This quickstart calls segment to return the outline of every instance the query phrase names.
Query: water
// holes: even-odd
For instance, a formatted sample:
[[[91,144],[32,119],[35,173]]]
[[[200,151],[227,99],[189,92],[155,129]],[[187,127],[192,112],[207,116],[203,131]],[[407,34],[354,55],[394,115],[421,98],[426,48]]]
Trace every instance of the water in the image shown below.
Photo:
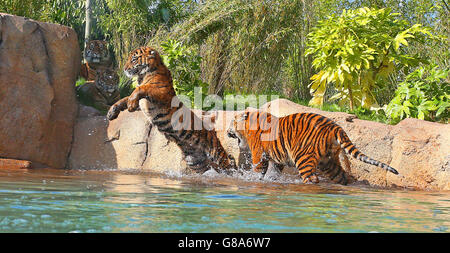
[[[341,186],[324,183],[317,185],[304,185],[295,181],[284,183],[226,177],[182,177],[132,171],[119,172],[113,171],[24,170],[1,170],[0,175],[0,232],[78,232],[82,233],[99,232],[450,232],[450,203],[449,192],[424,192],[405,190],[392,190],[378,189],[362,185]]]

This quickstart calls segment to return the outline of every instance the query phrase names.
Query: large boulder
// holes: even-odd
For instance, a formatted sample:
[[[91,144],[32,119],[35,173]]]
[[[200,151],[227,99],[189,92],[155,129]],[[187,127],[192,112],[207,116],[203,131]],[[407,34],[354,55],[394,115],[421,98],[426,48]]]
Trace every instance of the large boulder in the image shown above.
[[[0,126],[0,157],[28,160],[51,167],[60,168],[65,167],[68,155],[71,147],[73,128],[77,113],[77,105],[74,85],[79,71],[81,60],[81,55],[75,30],[65,26],[39,22],[26,18],[0,13],[0,113],[1,117]]]
[[[450,125],[446,124],[447,125],[415,119],[408,118],[402,121],[394,127],[392,134],[394,138],[392,142],[392,153],[391,151],[392,160],[391,165],[398,169],[402,176],[388,175],[387,181],[393,184],[420,189],[425,189],[436,190],[441,189],[450,190]]]
[[[145,114],[140,112],[132,112],[124,111],[119,114],[118,118],[112,121],[108,121],[105,116],[91,116],[82,112],[90,110],[84,109],[80,113],[78,117],[74,132],[74,140],[68,162],[68,169],[139,169],[163,172],[180,172],[183,168],[180,149],[172,142],[168,142],[166,138],[158,131],[156,127],[152,127],[151,123]],[[146,100],[140,100],[141,107],[146,107]]]

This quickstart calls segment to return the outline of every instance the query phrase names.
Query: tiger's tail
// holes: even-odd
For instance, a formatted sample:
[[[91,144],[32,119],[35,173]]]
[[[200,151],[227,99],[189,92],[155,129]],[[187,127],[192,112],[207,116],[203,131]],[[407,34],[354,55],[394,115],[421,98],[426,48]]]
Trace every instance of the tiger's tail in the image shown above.
[[[343,129],[339,127],[339,130],[336,135],[336,138],[339,144],[346,154],[350,155],[355,158],[363,162],[380,167],[392,173],[397,175],[398,171],[392,167],[386,164],[373,159],[367,156],[358,150],[354,144],[352,143]]]

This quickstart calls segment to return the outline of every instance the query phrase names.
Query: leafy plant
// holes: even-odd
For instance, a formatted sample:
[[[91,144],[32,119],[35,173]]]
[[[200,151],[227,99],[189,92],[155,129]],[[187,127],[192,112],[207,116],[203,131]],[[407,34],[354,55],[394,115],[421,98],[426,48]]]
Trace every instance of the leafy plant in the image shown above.
[[[173,82],[175,90],[178,95],[186,95],[193,101],[195,95],[194,91],[197,86],[203,102],[203,98],[207,93],[208,84],[204,83],[200,78],[201,72],[200,66],[201,62],[201,57],[193,51],[175,40],[170,39],[160,45],[165,53],[161,56],[164,62],[171,72],[173,78]]]
[[[394,99],[387,105],[386,112],[392,120],[392,121],[397,122],[407,117],[411,117],[426,120],[447,122],[450,115],[449,111],[450,105],[450,94],[449,69],[440,69],[437,67],[430,68],[420,67],[409,74],[396,90]]]
[[[323,105],[324,96],[328,85],[333,84],[338,93],[331,97],[330,101],[339,99],[339,105],[349,105],[351,110],[358,106],[366,108],[379,107],[372,91],[378,86],[383,86],[388,75],[394,72],[396,68],[418,64],[422,60],[415,56],[409,55],[404,49],[409,45],[408,41],[419,40],[420,35],[426,34],[431,35],[427,29],[418,23],[408,28],[407,21],[397,18],[398,14],[392,13],[389,8],[379,9],[360,8],[356,10],[344,10],[340,16],[332,15],[326,19],[319,22],[317,27],[309,34],[308,47],[305,54],[313,56],[313,66],[321,71],[311,77],[311,89],[314,96],[309,105]]]

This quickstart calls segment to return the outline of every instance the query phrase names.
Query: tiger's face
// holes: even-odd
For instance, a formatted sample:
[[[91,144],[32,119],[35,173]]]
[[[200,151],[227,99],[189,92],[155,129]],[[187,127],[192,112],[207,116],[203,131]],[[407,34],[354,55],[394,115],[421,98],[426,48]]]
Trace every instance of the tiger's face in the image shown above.
[[[96,75],[97,73],[96,78],[95,85],[102,95],[106,97],[110,97],[117,93],[118,91],[119,78],[118,74],[114,71],[110,69],[105,69],[103,70],[97,70]]]
[[[137,76],[142,79],[143,76],[154,71],[158,69],[158,68],[162,63],[159,53],[151,47],[141,47],[136,49],[130,54],[126,63],[124,66],[124,71],[127,77],[131,78]]]
[[[227,133],[228,137],[237,139],[238,141],[239,148],[244,149],[248,149],[248,145],[246,135],[246,122],[249,116],[249,113],[250,112],[246,111],[235,115],[233,119],[231,121],[228,130],[227,128]]]
[[[90,64],[99,65],[106,65],[110,63],[110,53],[108,49],[107,48],[107,43],[106,41],[96,40],[92,40],[87,43],[87,44],[84,51],[84,57],[86,61]]]

